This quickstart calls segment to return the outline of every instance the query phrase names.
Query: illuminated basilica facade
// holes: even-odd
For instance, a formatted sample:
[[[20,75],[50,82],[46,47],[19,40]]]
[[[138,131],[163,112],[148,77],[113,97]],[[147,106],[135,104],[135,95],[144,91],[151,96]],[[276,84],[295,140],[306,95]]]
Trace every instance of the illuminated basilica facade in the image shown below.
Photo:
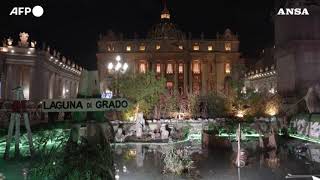
[[[101,91],[107,91],[112,75],[107,68],[109,62],[114,62],[116,56],[120,55],[125,63],[126,61],[129,66],[128,73],[144,73],[148,71],[154,71],[158,77],[163,76],[166,78],[166,87],[170,90],[176,89],[182,95],[189,93],[200,94],[204,95],[211,91],[222,93],[228,91],[226,85],[231,78],[238,78],[240,73],[236,72],[235,67],[239,64],[243,64],[240,58],[239,47],[239,41],[238,36],[234,34],[228,29],[221,35],[217,34],[215,39],[205,39],[203,33],[199,39],[193,39],[190,32],[187,37],[184,32],[180,31],[174,23],[172,23],[169,11],[165,6],[161,14],[160,23],[153,26],[146,37],[142,39],[136,36],[132,39],[125,39],[122,34],[117,34],[111,31],[99,38],[98,45],[97,62],[101,84]]]

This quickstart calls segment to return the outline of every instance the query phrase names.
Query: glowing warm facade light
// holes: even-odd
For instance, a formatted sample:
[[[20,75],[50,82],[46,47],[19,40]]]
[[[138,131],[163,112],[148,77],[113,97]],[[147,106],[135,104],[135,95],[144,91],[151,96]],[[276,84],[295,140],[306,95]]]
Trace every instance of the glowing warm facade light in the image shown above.
[[[199,51],[200,48],[199,45],[194,45],[193,48],[194,51]]]
[[[131,51],[131,46],[127,46],[126,49],[126,51]]]
[[[167,63],[167,72],[165,73],[169,74],[173,74],[173,66],[170,62],[168,65]]]
[[[179,64],[178,70],[179,74],[183,74],[183,64]]]
[[[11,53],[14,53],[16,51],[12,50],[11,49]]]
[[[140,51],[145,51],[146,48],[145,45],[141,45],[139,48]]]
[[[193,63],[192,70],[194,74],[200,74],[200,63],[197,61]]]
[[[161,73],[161,64],[157,64],[156,67],[156,71],[157,73]]]
[[[231,43],[227,42],[229,43],[225,43],[225,51],[231,51]]]
[[[31,54],[30,50],[29,52],[28,50],[27,54]]]
[[[145,63],[141,63],[139,67],[139,72],[142,73],[146,73],[146,64]]]
[[[225,72],[226,74],[230,74],[231,72],[231,68],[230,63],[226,63],[225,66]]]

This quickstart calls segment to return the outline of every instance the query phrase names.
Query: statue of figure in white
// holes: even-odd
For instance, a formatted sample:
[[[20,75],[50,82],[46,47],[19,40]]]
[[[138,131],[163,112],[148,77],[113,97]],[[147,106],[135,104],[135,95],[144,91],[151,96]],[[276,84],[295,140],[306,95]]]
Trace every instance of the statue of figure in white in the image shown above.
[[[309,88],[307,93],[304,99],[306,102],[307,107],[310,113],[319,113],[320,111],[320,85],[318,84],[315,85]]]
[[[163,125],[160,130],[161,130],[161,139],[168,139],[169,135],[169,131],[167,131],[165,125]]]
[[[7,39],[7,44],[8,46],[12,46],[13,42],[14,41],[10,38]]]
[[[156,133],[154,132],[150,132],[151,138],[153,141],[155,139]]]
[[[35,47],[37,43],[36,41],[31,41],[31,47],[34,48],[35,48]]]
[[[137,114],[136,123],[136,137],[141,137],[143,133],[143,128],[145,124],[145,121],[143,117],[143,113],[139,113]]]
[[[123,142],[124,138],[123,140],[124,137],[122,128],[118,128],[117,132],[115,136],[115,137],[116,142]]]
[[[29,45],[28,41],[29,35],[28,33],[23,32],[19,34],[20,38],[19,46],[26,47],[30,46]]]
[[[320,123],[318,122],[310,122],[311,126],[310,124],[310,132],[309,136],[315,138],[319,138],[320,136]]]

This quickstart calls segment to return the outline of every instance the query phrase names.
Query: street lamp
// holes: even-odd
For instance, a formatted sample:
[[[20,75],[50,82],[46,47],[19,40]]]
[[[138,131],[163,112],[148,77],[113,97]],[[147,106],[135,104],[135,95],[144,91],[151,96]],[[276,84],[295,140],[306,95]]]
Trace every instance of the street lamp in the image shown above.
[[[116,85],[117,89],[116,90],[115,95],[119,95],[119,74],[121,73],[125,73],[127,70],[129,66],[128,65],[126,62],[124,63],[121,62],[122,59],[120,55],[117,55],[115,59],[117,61],[115,62],[110,62],[107,67],[110,73],[116,73]]]

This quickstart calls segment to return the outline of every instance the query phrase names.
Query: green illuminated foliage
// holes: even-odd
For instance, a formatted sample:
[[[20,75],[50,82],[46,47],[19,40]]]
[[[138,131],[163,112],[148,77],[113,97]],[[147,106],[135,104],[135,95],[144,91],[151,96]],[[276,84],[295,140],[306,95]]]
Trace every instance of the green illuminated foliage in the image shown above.
[[[127,112],[132,112],[136,111],[143,112],[146,114],[151,112],[155,106],[159,101],[160,97],[165,91],[165,79],[162,77],[158,80],[154,72],[145,72],[147,73],[134,74],[136,75],[129,74],[120,78],[119,82],[119,86],[121,94],[125,97],[131,102],[131,106],[129,107]]]

